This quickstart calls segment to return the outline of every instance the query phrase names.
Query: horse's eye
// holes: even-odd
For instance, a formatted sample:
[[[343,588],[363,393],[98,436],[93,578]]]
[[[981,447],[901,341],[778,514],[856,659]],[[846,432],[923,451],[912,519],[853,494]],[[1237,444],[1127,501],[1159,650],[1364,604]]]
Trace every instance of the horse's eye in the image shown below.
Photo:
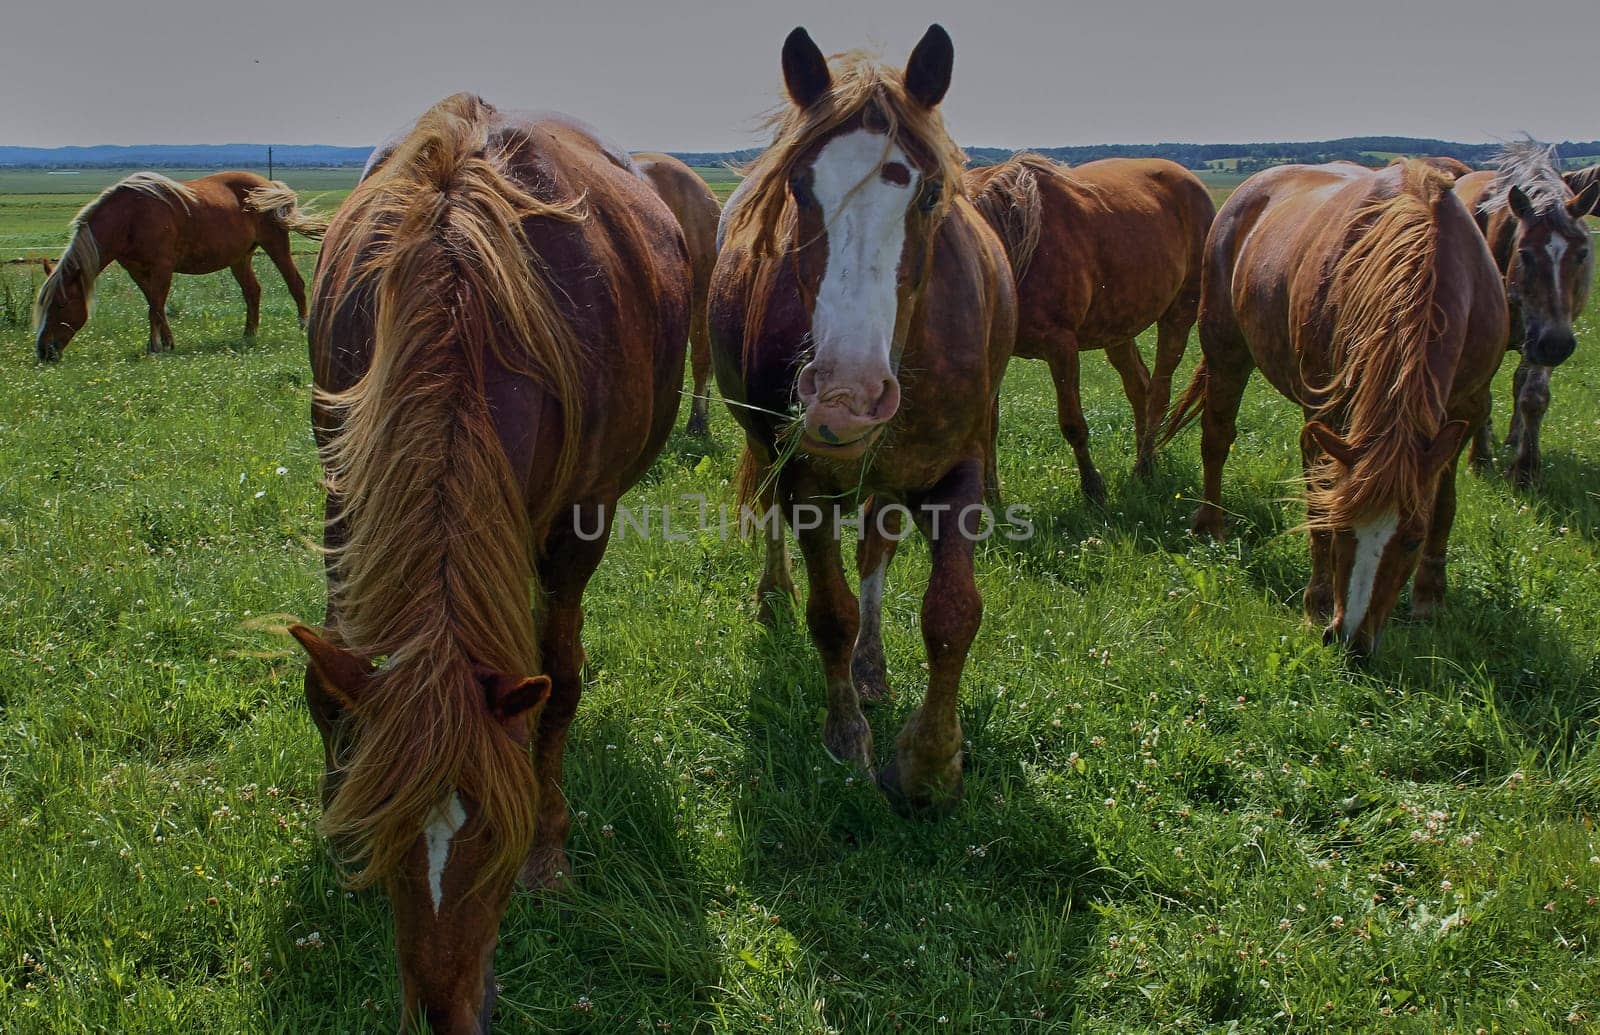
[[[1420,538],[1413,538],[1405,541],[1401,544],[1403,551],[1409,554],[1418,550],[1424,541]]]
[[[1523,262],[1532,263],[1535,259],[1535,254],[1533,249],[1524,247],[1519,249],[1518,255]]]
[[[1576,258],[1577,262],[1581,263],[1587,260],[1589,256],[1589,248],[1586,246],[1580,246],[1576,252]]]
[[[933,210],[938,204],[942,195],[942,182],[930,180],[925,182],[917,202],[919,210],[925,213]]]

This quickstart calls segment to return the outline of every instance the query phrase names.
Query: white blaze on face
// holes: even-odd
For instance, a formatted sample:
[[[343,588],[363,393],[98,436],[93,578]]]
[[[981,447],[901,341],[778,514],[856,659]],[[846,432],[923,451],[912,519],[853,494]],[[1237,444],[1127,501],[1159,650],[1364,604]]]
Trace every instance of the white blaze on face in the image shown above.
[[[453,794],[433,810],[424,832],[428,858],[428,878],[435,914],[439,910],[442,900],[442,878],[448,859],[453,838],[467,820],[458,794]]]
[[[1564,305],[1565,301],[1563,295],[1561,277],[1561,266],[1564,255],[1568,247],[1568,243],[1566,239],[1558,234],[1553,234],[1547,244],[1547,250],[1551,261],[1554,292],[1553,299],[1558,305]]]
[[[832,138],[818,153],[812,167],[812,192],[823,214],[828,254],[814,309],[812,330],[818,366],[860,368],[872,365],[888,371],[898,305],[897,274],[905,237],[906,212],[916,194],[920,176],[905,154],[884,135],[860,129]],[[901,184],[886,181],[880,173],[887,163],[898,163],[909,172],[908,182]]]
[[[1396,531],[1398,522],[1396,513],[1390,511],[1354,528],[1356,552],[1348,583],[1341,631],[1346,643],[1353,638],[1365,619],[1370,606],[1375,580],[1383,553]]]

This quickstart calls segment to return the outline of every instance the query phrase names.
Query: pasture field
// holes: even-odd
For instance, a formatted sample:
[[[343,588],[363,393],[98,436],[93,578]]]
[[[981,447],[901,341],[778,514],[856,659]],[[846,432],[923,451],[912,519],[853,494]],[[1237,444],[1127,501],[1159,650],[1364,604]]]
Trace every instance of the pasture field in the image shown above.
[[[1371,671],[1353,674],[1299,615],[1308,562],[1296,494],[1298,414],[1257,380],[1247,398],[1225,488],[1234,538],[1218,547],[1185,534],[1198,484],[1196,436],[1172,444],[1148,485],[1127,480],[1132,421],[1107,363],[1085,356],[1085,403],[1111,503],[1104,512],[1083,501],[1043,364],[1017,361],[1005,385],[1001,467],[1008,502],[1030,505],[1036,535],[979,550],[986,615],[964,678],[966,802],[942,822],[898,819],[861,774],[832,764],[819,746],[824,686],[800,619],[769,634],[752,621],[756,548],[712,533],[616,542],[589,593],[589,683],[568,750],[576,887],[559,901],[517,896],[502,928],[498,1030],[729,1032],[1573,1032],[1600,1026],[1600,562],[1600,323],[1590,313],[1577,355],[1555,375],[1543,485],[1528,494],[1464,473],[1446,610],[1437,625],[1393,624]],[[379,895],[343,891],[316,830],[319,746],[301,697],[301,662],[282,626],[321,617],[318,470],[308,426],[310,372],[287,292],[261,261],[265,297],[260,338],[241,343],[242,305],[229,274],[176,281],[171,301],[177,352],[146,359],[144,305],[123,272],[106,273],[95,317],[54,368],[34,363],[25,301],[38,269],[0,267],[16,304],[0,314],[0,1032],[356,1032],[392,1030],[398,998],[387,906]],[[728,503],[738,441],[727,411],[715,404],[710,444],[676,433],[631,503],[670,507],[680,529],[696,518],[686,493]],[[884,634],[895,697],[874,714],[880,755],[922,691],[917,617],[928,552],[910,539],[890,575]],[[26,197],[0,203],[0,257],[60,247],[63,220],[39,218]],[[1502,432],[1509,362],[1496,387]]]

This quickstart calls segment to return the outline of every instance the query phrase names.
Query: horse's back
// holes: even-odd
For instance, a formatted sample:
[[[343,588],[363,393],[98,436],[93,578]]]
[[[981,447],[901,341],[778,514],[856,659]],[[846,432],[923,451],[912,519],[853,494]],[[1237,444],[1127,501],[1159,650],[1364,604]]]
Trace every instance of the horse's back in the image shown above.
[[[1197,178],[1177,164],[1158,159],[1107,159],[1072,168],[1058,168],[1039,178],[1044,224],[1041,240],[1024,290],[1022,340],[1031,343],[1047,338],[1063,323],[1073,327],[1081,348],[1103,347],[1133,337],[1158,320],[1181,295],[1198,293],[1205,239],[1216,210],[1209,194]]]

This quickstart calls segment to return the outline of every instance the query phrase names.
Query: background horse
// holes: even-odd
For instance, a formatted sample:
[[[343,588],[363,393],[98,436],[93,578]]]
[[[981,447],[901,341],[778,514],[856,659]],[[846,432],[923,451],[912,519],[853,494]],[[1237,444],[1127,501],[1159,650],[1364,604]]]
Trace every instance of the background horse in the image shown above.
[[[982,616],[972,557],[993,434],[993,403],[1016,333],[1014,289],[1002,244],[961,193],[962,158],[936,110],[949,85],[954,49],[944,29],[933,25],[915,48],[903,74],[851,53],[829,63],[805,31],[797,28],[784,43],[782,65],[791,107],[775,116],[775,143],[752,165],[736,204],[726,207],[710,305],[713,357],[720,389],[746,434],[744,493],[778,503],[794,519],[800,505],[815,507],[816,520],[794,520],[810,579],[807,621],[823,662],[828,702],[823,741],[834,757],[872,769],[872,737],[859,700],[886,694],[879,622],[885,574],[907,505],[931,543],[932,571],[921,614],[930,676],[926,698],[898,736],[896,758],[878,779],[893,802],[911,808],[951,806],[960,797],[962,764],[957,698],[962,667]],[[870,496],[857,559],[862,576],[859,612],[841,567],[840,501]],[[781,523],[769,524],[768,557],[760,595],[789,584]]]
[[[1203,251],[1216,209],[1206,188],[1194,175],[1175,163],[1158,159],[1107,159],[1070,169],[1026,153],[997,166],[970,170],[965,187],[980,211],[1005,240],[1017,283],[1019,310],[1016,355],[1048,361],[1055,386],[1060,427],[1075,453],[1085,496],[1103,504],[1104,484],[1091,459],[1079,388],[1079,352],[1103,348],[1120,376],[1134,414],[1137,444],[1136,472],[1151,471],[1156,438],[1170,401],[1172,375],[1181,360],[1198,309]],[[1135,338],[1154,323],[1159,328],[1154,374],[1146,367]]]
[[[571,872],[563,849],[569,822],[561,789],[563,747],[581,690],[583,591],[603,555],[616,502],[651,464],[677,417],[689,314],[690,272],[679,226],[625,156],[570,120],[507,116],[471,95],[455,95],[433,108],[379,160],[333,221],[317,273],[310,344],[316,384],[314,423],[330,486],[327,531],[329,593],[326,632],[292,629],[309,654],[306,696],[325,746],[324,829],[355,870],[354,885],[383,884],[393,907],[406,1025],[420,1012],[437,1033],[485,1029],[494,995],[492,953],[515,876],[537,887]]]
[[[1600,164],[1595,164],[1581,169],[1565,172],[1562,177],[1570,190],[1576,195],[1580,194],[1592,184],[1600,183]]]
[[[711,276],[717,258],[717,232],[720,215],[720,207],[713,192],[701,177],[678,159],[661,153],[642,152],[632,155],[635,164],[676,216],[683,231],[693,271],[693,304],[690,328],[690,363],[694,387],[686,430],[691,434],[708,434],[708,388],[711,368],[709,334],[707,326],[707,298]]]
[[[1576,196],[1563,178],[1554,148],[1528,140],[1507,145],[1497,154],[1495,171],[1476,172],[1457,181],[1454,191],[1471,210],[1503,276],[1510,312],[1508,348],[1521,353],[1513,384],[1512,417],[1507,440],[1515,452],[1510,472],[1513,483],[1525,487],[1537,477],[1541,464],[1539,437],[1543,418],[1548,409],[1551,370],[1565,361],[1576,348],[1574,325],[1587,300],[1594,268],[1589,232],[1582,219],[1600,203],[1600,183],[1592,183]],[[1486,467],[1492,458],[1492,421],[1486,419],[1473,440],[1473,464]]]
[[[1413,613],[1429,616],[1444,597],[1446,544],[1455,513],[1455,466],[1465,434],[1487,416],[1489,386],[1502,354],[1507,316],[1499,275],[1468,213],[1450,191],[1451,177],[1415,160],[1374,172],[1349,164],[1279,167],[1255,175],[1237,189],[1220,211],[1208,242],[1199,322],[1203,359],[1168,423],[1167,439],[1198,415],[1203,426],[1204,502],[1194,516],[1194,529],[1222,537],[1221,474],[1232,444],[1241,396],[1253,366],[1283,395],[1301,404],[1307,422],[1300,438],[1306,479],[1312,570],[1304,605],[1312,621],[1328,620],[1326,639],[1340,638],[1358,660],[1376,649],[1385,620],[1422,557],[1413,594]]]
[[[173,336],[166,317],[166,302],[173,274],[202,275],[229,268],[241,287],[247,308],[244,336],[253,337],[258,326],[261,289],[251,266],[255,247],[264,249],[287,283],[303,327],[307,311],[303,281],[290,254],[289,231],[320,239],[327,222],[302,212],[290,187],[244,171],[228,171],[181,183],[152,172],[135,173],[106,189],[74,217],[68,242],[57,267],[42,286],[35,305],[36,352],[40,361],[57,361],[70,340],[87,321],[96,277],[113,261],[121,263],[147,299],[150,325],[149,352],[173,348]]]

